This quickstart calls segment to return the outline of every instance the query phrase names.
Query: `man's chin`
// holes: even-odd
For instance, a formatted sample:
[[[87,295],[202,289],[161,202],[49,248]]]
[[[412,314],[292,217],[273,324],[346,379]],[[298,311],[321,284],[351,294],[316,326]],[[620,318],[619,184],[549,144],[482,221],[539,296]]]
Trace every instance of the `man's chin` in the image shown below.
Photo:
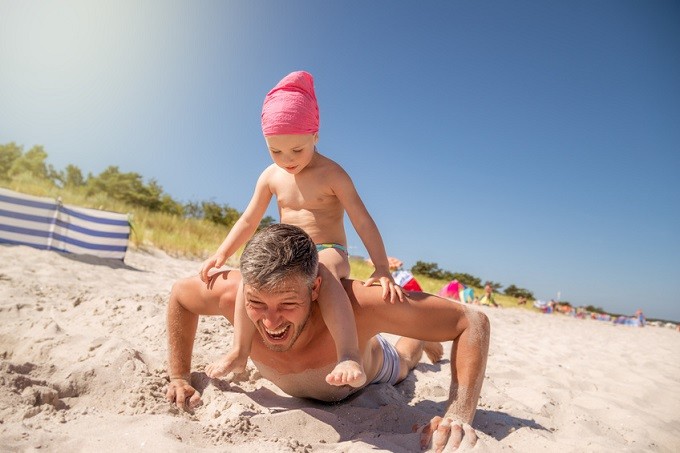
[[[274,344],[268,342],[268,341],[264,341],[265,345],[269,350],[276,352],[285,352],[290,349],[291,345],[287,344]]]

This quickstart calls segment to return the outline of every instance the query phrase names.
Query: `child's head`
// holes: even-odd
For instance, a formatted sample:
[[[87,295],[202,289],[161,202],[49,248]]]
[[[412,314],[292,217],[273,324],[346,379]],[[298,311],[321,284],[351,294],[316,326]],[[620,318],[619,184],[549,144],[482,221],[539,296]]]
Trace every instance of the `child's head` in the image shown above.
[[[266,95],[261,115],[262,129],[272,158],[277,165],[291,174],[297,174],[309,164],[314,156],[315,146],[318,140],[319,120],[319,110],[314,90],[313,77],[309,73],[302,71],[297,71],[287,75]]]
[[[314,89],[313,75],[303,71],[296,71],[287,75],[266,95],[263,105],[261,119],[264,137],[275,135],[291,135],[314,134],[319,131],[319,111]]]

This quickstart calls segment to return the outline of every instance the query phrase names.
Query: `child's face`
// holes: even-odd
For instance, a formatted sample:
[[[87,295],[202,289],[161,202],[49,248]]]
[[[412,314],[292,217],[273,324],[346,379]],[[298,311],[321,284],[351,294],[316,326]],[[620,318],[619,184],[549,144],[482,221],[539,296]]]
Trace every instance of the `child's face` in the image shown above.
[[[299,173],[310,163],[314,156],[315,150],[315,146],[318,140],[318,133],[313,134],[297,135],[274,135],[265,137],[266,142],[271,156],[275,164],[289,173],[294,175]]]

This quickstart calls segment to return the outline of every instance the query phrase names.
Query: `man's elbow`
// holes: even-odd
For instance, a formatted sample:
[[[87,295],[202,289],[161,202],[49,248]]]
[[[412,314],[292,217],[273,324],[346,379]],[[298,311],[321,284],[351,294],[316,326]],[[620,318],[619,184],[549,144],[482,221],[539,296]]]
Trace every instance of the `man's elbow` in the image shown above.
[[[488,342],[490,335],[490,321],[488,317],[485,313],[477,310],[468,310],[467,316],[468,320],[468,328],[471,334],[473,334],[473,338],[477,338],[480,340]]]

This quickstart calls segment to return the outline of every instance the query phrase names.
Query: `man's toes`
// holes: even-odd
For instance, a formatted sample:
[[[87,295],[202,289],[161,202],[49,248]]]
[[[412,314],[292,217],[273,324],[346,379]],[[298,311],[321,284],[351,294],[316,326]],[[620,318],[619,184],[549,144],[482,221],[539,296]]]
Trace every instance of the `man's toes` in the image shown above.
[[[442,359],[443,355],[443,347],[441,343],[437,342],[424,342],[423,349],[432,363],[437,363]]]

